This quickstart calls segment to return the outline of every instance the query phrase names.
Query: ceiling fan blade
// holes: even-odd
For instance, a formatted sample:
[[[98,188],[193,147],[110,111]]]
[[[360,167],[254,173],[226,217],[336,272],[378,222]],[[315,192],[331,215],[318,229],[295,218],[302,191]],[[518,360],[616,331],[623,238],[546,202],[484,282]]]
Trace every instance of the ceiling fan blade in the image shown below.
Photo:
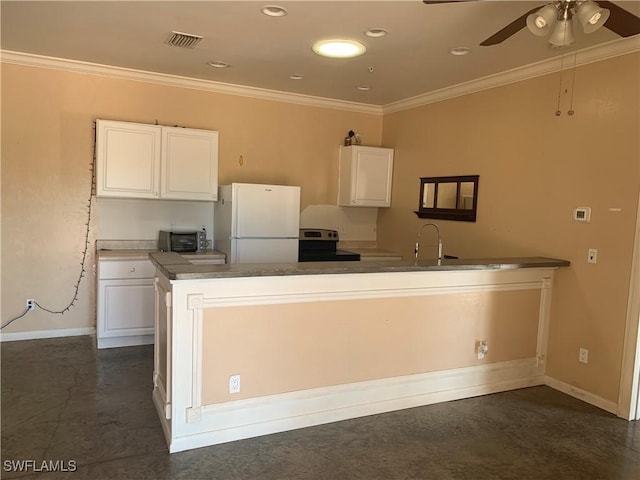
[[[526,20],[529,15],[539,10],[542,7],[535,7],[503,28],[479,44],[482,46],[489,46],[501,43],[502,42],[522,29],[526,27]]]
[[[640,34],[640,18],[617,5],[609,1],[598,1],[597,3],[602,7],[610,10],[610,14],[609,18],[604,25],[606,27],[615,33],[623,37],[627,37]]]

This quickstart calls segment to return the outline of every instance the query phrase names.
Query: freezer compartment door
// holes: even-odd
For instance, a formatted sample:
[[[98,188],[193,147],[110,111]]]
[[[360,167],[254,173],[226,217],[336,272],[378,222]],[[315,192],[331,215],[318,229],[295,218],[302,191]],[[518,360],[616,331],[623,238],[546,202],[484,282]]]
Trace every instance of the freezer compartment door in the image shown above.
[[[233,246],[231,263],[289,263],[298,261],[298,238],[293,239],[236,239],[232,240]]]
[[[235,227],[232,236],[238,238],[298,238],[299,232],[300,200],[300,187],[294,186],[280,186],[253,184],[233,184],[235,207],[234,221]]]

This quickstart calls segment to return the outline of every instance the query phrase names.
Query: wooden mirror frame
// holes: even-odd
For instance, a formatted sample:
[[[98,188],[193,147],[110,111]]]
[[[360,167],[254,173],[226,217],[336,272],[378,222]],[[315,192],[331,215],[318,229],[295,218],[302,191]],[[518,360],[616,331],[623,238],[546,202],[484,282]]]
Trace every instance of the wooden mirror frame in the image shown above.
[[[469,175],[465,176],[427,177],[420,177],[420,193],[418,205],[418,210],[414,212],[419,218],[425,218],[475,222],[476,220],[479,175]],[[439,185],[446,183],[456,183],[456,208],[438,208],[438,197]],[[460,197],[461,183],[473,183],[473,207],[470,209],[462,209],[460,203]],[[425,188],[429,184],[434,184],[434,207],[426,207],[423,203]]]

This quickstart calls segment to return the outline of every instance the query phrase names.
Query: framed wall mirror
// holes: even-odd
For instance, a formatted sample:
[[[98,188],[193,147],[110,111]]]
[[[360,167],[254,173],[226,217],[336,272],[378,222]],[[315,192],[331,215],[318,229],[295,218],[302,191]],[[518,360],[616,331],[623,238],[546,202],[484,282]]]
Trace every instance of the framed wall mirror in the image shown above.
[[[415,212],[418,217],[425,218],[452,220],[475,222],[476,218],[479,175],[469,175],[467,176],[429,177],[421,177],[419,207]]]

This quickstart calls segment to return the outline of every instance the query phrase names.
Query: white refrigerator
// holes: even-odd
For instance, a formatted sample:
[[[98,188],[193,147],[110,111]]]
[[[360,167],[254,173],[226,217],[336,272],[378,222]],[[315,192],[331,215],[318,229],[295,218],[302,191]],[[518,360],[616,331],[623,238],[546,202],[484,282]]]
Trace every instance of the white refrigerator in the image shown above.
[[[215,248],[226,254],[227,263],[265,263],[298,262],[300,199],[300,186],[290,186],[238,183],[219,186],[219,196],[214,208],[214,232]]]

